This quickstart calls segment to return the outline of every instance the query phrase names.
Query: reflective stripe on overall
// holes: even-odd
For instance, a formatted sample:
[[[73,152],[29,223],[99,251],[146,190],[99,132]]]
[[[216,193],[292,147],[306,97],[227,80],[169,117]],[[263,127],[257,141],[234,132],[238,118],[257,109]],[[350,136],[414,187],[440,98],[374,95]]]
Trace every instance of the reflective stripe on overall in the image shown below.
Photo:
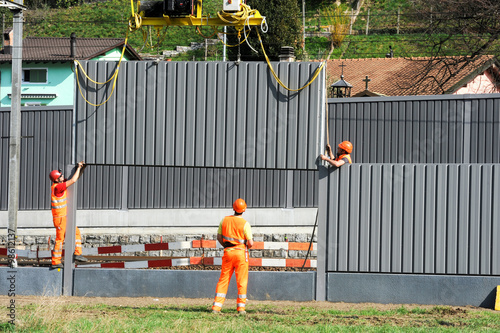
[[[56,228],[56,238],[53,252],[52,253],[52,265],[56,265],[61,263],[63,245],[65,237],[66,227],[67,201],[67,191],[64,191],[62,196],[60,197],[55,196],[55,187],[58,185],[55,182],[51,187],[51,200],[53,220],[54,227]],[[80,230],[76,226],[75,241],[75,255],[81,255],[82,253],[81,235]]]
[[[247,221],[240,217],[228,216],[224,218],[222,225],[222,237],[224,241],[225,248],[222,260],[221,274],[216,288],[216,292],[213,305],[212,310],[220,311],[225,301],[228,288],[231,277],[234,271],[236,277],[237,287],[238,291],[237,304],[237,311],[241,311],[245,310],[247,298],[246,296],[248,280],[248,252],[246,246],[246,241],[244,233],[244,227]]]

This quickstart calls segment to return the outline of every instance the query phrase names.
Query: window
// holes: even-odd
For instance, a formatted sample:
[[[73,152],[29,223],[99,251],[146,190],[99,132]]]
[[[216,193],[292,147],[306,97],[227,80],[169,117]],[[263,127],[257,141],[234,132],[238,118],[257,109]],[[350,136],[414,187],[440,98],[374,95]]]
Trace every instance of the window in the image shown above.
[[[22,72],[22,82],[25,83],[47,83],[47,69],[24,69]]]

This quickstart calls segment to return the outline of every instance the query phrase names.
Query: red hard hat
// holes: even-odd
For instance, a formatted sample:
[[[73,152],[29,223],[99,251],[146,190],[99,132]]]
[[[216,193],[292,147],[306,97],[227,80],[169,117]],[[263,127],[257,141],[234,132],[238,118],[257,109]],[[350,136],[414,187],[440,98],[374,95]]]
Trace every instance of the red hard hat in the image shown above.
[[[62,175],[61,170],[54,170],[50,172],[49,177],[50,178],[52,182],[56,182],[57,179]]]
[[[353,146],[351,142],[347,141],[343,141],[337,146],[340,148],[344,150],[348,153],[350,154],[352,152],[353,148]]]
[[[243,199],[239,198],[233,204],[233,208],[236,213],[241,213],[245,212],[246,208],[247,208],[247,204],[246,203]]]

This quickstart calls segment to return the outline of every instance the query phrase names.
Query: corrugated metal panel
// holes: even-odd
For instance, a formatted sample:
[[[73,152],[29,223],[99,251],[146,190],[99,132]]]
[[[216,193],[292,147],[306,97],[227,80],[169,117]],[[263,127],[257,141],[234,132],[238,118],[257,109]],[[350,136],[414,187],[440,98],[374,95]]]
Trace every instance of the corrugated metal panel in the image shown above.
[[[98,107],[91,106],[78,94],[76,105],[77,115],[77,159],[94,164],[117,164],[126,165],[285,169],[316,169],[315,162],[321,131],[322,111],[324,107],[324,70],[310,86],[299,92],[290,92],[278,86],[270,73],[266,63],[254,62],[237,65],[227,62],[127,62],[121,64],[115,91],[107,103]],[[291,88],[297,88],[306,84],[321,63],[272,63],[284,83]],[[83,94],[93,104],[103,103],[112,92],[112,82],[101,87],[80,78]],[[90,61],[81,63],[89,76],[103,82],[112,75],[116,66],[115,62]]]
[[[499,219],[500,213],[497,203],[500,196],[500,164],[495,164],[353,164],[338,169],[330,168],[328,176],[320,181],[328,182],[327,189],[325,204],[320,210],[325,210],[327,215],[327,271],[400,273],[487,275],[500,275],[499,249],[496,240],[500,235]]]
[[[355,163],[500,163],[500,94],[484,94],[482,95],[464,95],[392,97],[338,99],[329,99],[329,130],[330,144],[334,145],[344,140],[352,141],[354,146],[352,157]]]
[[[127,208],[121,206],[123,189],[123,166],[114,166],[90,165],[85,168],[84,173],[78,181],[78,196],[77,209],[118,209]]]
[[[9,144],[10,122],[10,112],[0,112],[0,210],[8,210],[8,192],[9,184],[8,186],[9,160]]]
[[[65,169],[65,166],[71,162],[71,148],[72,110],[67,107],[54,107],[50,108],[38,107],[22,108],[21,119],[21,144],[19,204],[19,210],[37,210],[50,208],[50,181],[47,176],[52,169]],[[0,165],[0,181],[2,185],[0,191],[0,206],[2,210],[7,210],[8,153],[9,149],[8,143],[9,123],[9,111],[0,110],[0,129],[2,137],[0,151],[2,158]]]
[[[127,200],[129,209],[196,208],[229,208],[237,197],[244,197],[249,207],[270,208],[286,208],[287,195],[293,195],[293,207],[315,207],[317,195],[317,172],[311,171],[293,171],[293,184],[289,183],[286,170],[252,169],[206,168],[170,167],[129,167],[128,180]],[[91,208],[84,205],[82,208]],[[118,198],[115,202],[121,202]]]

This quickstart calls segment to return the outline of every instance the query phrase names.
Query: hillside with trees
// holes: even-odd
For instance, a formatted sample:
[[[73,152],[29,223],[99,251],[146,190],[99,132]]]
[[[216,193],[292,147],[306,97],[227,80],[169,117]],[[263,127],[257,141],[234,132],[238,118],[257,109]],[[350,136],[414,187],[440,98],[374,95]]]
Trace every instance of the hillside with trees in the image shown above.
[[[393,55],[399,57],[437,57],[455,55],[466,57],[484,54],[500,55],[499,37],[500,33],[500,1],[496,0],[349,0],[337,1],[315,0],[248,0],[248,4],[267,17],[268,33],[261,33],[266,51],[270,58],[276,60],[281,46],[293,46],[299,60],[319,60],[324,59],[385,57],[392,49]],[[222,60],[223,43],[203,47],[206,37],[218,38],[210,27],[165,27],[161,29],[146,27],[128,34],[128,20],[131,15],[131,2],[123,0],[85,2],[81,0],[29,0],[24,3],[29,9],[25,13],[24,36],[69,37],[73,31],[79,37],[104,38],[108,37],[121,38],[129,37],[129,43],[140,53],[162,58],[164,50],[174,50],[179,46],[189,46],[193,43],[199,43],[202,48],[177,55],[171,60]],[[250,46],[260,53],[257,54],[244,44],[240,50],[243,59],[259,60],[263,57],[257,37],[253,31],[249,39]],[[203,0],[203,13],[213,15],[222,8],[222,0]],[[7,10],[2,8],[4,28],[12,25],[12,14]],[[236,48],[228,48],[228,58],[234,60]]]

